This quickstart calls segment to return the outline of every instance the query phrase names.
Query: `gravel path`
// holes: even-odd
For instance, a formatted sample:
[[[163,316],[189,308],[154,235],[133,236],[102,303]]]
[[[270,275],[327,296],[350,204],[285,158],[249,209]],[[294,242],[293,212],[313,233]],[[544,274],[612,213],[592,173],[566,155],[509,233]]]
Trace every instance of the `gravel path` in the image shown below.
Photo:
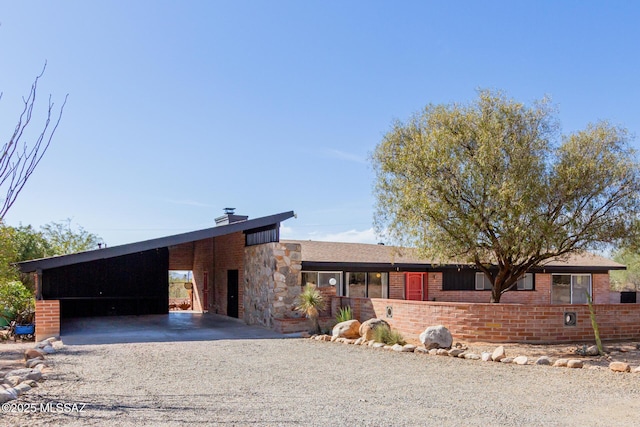
[[[20,397],[19,403],[87,404],[82,412],[32,413],[4,413],[0,417],[2,425],[94,425],[143,426],[176,425],[327,426],[348,425],[367,426],[466,425],[491,426],[638,425],[640,421],[640,375],[583,369],[577,370],[539,366],[519,366],[382,350],[300,339],[224,340],[215,341],[68,346],[52,357],[54,369],[45,383]]]

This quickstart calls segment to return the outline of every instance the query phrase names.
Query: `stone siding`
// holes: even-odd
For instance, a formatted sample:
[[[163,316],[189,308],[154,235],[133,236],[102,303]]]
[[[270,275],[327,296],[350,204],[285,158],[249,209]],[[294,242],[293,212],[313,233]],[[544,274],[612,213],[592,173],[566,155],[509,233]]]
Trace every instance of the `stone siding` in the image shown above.
[[[247,324],[258,324],[272,329],[276,327],[274,319],[293,319],[302,317],[295,309],[296,299],[301,290],[300,284],[301,278],[301,245],[296,243],[282,243],[278,242],[246,247],[244,251],[244,319]]]

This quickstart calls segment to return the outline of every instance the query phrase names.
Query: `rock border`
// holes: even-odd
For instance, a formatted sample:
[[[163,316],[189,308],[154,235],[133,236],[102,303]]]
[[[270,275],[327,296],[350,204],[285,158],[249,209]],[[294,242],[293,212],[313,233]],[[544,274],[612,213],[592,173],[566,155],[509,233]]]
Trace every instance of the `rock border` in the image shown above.
[[[356,339],[351,339],[323,334],[310,336],[309,340],[339,343],[377,349],[389,350],[401,353],[414,353],[428,355],[454,357],[469,360],[478,360],[486,362],[495,362],[522,366],[533,365],[579,369],[585,368],[592,369],[606,369],[605,367],[585,365],[582,359],[559,358],[552,362],[550,358],[544,355],[532,360],[525,356],[507,357],[504,346],[498,346],[492,353],[484,352],[480,355],[467,351],[468,348],[457,342],[454,347],[449,349],[441,348],[435,348],[429,349],[411,344],[400,345],[396,344],[391,346],[361,337]],[[625,362],[611,361],[608,368],[613,372],[640,374],[640,365],[634,368]]]
[[[47,361],[47,356],[57,352],[56,347],[61,348],[63,343],[55,338],[49,338],[35,344],[34,348],[27,349],[24,354],[25,364],[25,368],[8,371],[0,381],[0,403],[5,403],[16,399],[33,388],[39,386],[39,382],[46,380],[48,375],[51,371],[50,365]]]

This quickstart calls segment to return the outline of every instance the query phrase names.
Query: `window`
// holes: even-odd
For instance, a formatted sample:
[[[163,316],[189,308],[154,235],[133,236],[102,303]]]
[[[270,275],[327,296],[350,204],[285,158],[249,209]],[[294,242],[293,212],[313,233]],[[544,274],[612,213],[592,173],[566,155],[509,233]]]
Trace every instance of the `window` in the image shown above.
[[[304,286],[309,284],[314,285],[318,287],[335,287],[337,292],[341,289],[342,281],[342,272],[327,272],[307,271],[303,271],[302,276],[301,285]]]
[[[517,290],[533,290],[534,288],[534,275],[531,273],[527,273],[517,281],[517,285],[516,286]]]
[[[477,272],[475,275],[475,289],[478,290],[491,290],[492,286],[490,281],[488,277],[482,272]]]
[[[346,284],[347,282],[346,296],[353,297],[384,298],[388,298],[388,273],[378,272],[346,272]]]
[[[591,295],[591,274],[552,274],[552,304],[587,304],[587,293]]]

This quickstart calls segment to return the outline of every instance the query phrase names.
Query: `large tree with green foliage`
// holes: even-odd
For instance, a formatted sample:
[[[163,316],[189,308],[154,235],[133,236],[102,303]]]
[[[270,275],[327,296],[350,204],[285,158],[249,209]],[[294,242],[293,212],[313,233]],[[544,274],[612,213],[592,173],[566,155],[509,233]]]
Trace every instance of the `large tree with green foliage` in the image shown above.
[[[616,242],[627,237],[639,212],[640,169],[633,151],[629,148],[627,130],[600,121],[568,136],[560,136],[556,112],[546,97],[528,106],[508,98],[503,92],[480,91],[477,100],[467,105],[430,105],[405,122],[397,121],[378,146],[372,156],[376,177],[377,207],[375,221],[377,231],[397,243],[418,248],[424,256],[442,262],[473,263],[492,283],[491,302],[499,302],[502,295],[515,287],[518,279],[528,270],[550,259]]]
[[[76,228],[72,227],[71,219],[58,222],[51,222],[41,227],[43,235],[49,246],[50,256],[55,255],[62,255],[75,253],[97,249],[99,244],[102,240],[96,235],[85,230],[81,225]]]

